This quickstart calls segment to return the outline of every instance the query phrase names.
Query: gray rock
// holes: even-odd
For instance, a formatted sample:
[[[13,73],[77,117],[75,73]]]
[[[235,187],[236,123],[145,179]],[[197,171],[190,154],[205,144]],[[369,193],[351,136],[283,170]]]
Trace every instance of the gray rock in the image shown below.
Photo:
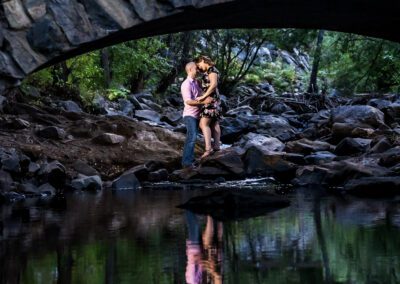
[[[279,139],[272,137],[267,137],[263,135],[254,133],[249,133],[245,135],[244,135],[242,139],[238,142],[238,145],[245,150],[245,151],[251,147],[255,147],[261,151],[267,153],[267,152],[276,151],[282,151],[285,147],[285,146]]]
[[[134,106],[129,100],[125,99],[118,99],[119,109],[124,115],[128,116],[132,116],[134,110]]]
[[[234,109],[232,109],[226,112],[226,115],[229,116],[249,116],[253,115],[254,111],[254,109],[247,105],[243,106],[241,106]]]
[[[65,111],[70,112],[75,112],[79,113],[83,112],[81,108],[80,108],[78,104],[73,101],[69,100],[70,101],[61,101],[60,104]]]
[[[59,0],[55,2],[49,2],[49,7],[50,11],[54,14],[54,18],[57,23],[61,28],[65,34],[69,42],[73,45],[78,45],[93,40],[95,37],[94,30],[89,20],[84,8],[82,4],[75,2],[71,3],[71,1],[67,0]]]
[[[77,190],[101,190],[102,188],[102,181],[100,177],[101,176],[86,176],[80,175],[79,178],[72,180],[71,185],[71,187]]]
[[[261,115],[258,124],[258,131],[256,132],[278,138],[281,141],[285,142],[293,138],[296,132],[294,127],[290,125],[287,119],[280,116],[274,115]]]
[[[29,14],[34,20],[38,20],[43,17],[46,13],[46,4],[45,0],[24,0],[24,3],[27,10]]]
[[[49,17],[44,17],[36,21],[28,31],[27,34],[27,39],[33,48],[41,53],[50,55],[57,54],[61,50],[68,44],[64,34],[61,30],[59,26]]]
[[[161,169],[153,172],[150,172],[148,176],[148,180],[152,182],[157,182],[164,181],[168,179],[168,171],[165,169]]]
[[[202,166],[215,167],[229,171],[231,173],[237,177],[239,177],[244,174],[244,165],[238,152],[235,149],[232,148],[224,150],[221,150],[209,156],[202,161]]]
[[[389,140],[385,137],[383,137],[377,142],[376,142],[370,150],[369,153],[382,153],[392,148],[392,145]]]
[[[160,105],[156,103],[151,100],[145,99],[146,98],[141,98],[142,103],[143,103],[149,107],[153,110],[158,111],[156,112],[161,112],[162,110],[162,106],[160,106]]]
[[[251,131],[249,128],[249,124],[245,122],[241,119],[240,118],[236,118],[226,117],[220,122],[221,130],[221,141],[226,144],[230,144],[235,142],[240,139],[241,136]]]
[[[345,138],[337,145],[334,151],[335,154],[340,156],[353,155],[367,152],[369,150],[372,139],[354,138]]]
[[[84,162],[80,160],[78,160],[74,162],[72,166],[77,172],[86,176],[94,176],[99,175],[98,171]]]
[[[1,161],[2,169],[8,171],[8,172],[17,173],[21,172],[20,159],[19,155],[17,154],[15,150],[12,149],[8,151],[1,154],[1,157],[0,155]]]
[[[333,161],[336,157],[336,155],[330,152],[326,151],[319,151],[305,157],[305,161],[309,164],[313,164],[320,165],[329,162]]]
[[[140,187],[140,183],[138,179],[136,177],[134,173],[125,173],[113,181],[111,186],[113,190],[125,190],[132,189],[134,190],[139,188]]]
[[[294,163],[290,162],[285,159],[285,153],[279,152],[271,152],[267,153],[261,151],[255,147],[250,147],[246,152],[243,160],[245,165],[245,169],[246,175],[251,176],[272,176],[282,181],[287,182],[294,178],[297,167]]]
[[[306,155],[314,152],[325,151],[330,151],[334,150],[334,146],[326,142],[320,141],[312,141],[305,138],[295,141],[291,141],[286,144],[285,151],[293,153],[299,153],[306,154]]]
[[[388,100],[380,99],[371,99],[370,101],[369,99],[368,105],[369,105],[378,109],[382,111],[390,105],[392,103]]]
[[[182,115],[181,111],[176,110],[172,109],[169,109],[165,111],[161,118],[162,123],[163,122],[166,122],[171,125],[176,126],[177,126],[182,119]]]
[[[144,120],[153,121],[151,122],[159,123],[161,119],[161,115],[157,112],[152,110],[136,110],[135,113],[135,117],[136,117],[140,120]]]
[[[51,196],[55,195],[57,191],[51,184],[47,183],[46,183],[39,186],[38,191],[43,195]]]
[[[384,116],[383,112],[371,106],[361,105],[355,105],[351,106],[342,106],[332,109],[332,123],[346,123],[354,126],[352,127],[357,127],[376,128],[384,125]]]
[[[10,26],[14,29],[22,29],[26,28],[30,26],[31,22],[28,16],[26,15],[24,7],[21,1],[22,0],[13,0],[15,1],[10,1],[4,2],[2,3],[4,10],[4,12]]]
[[[123,136],[111,133],[103,133],[98,136],[94,138],[93,137],[93,142],[103,145],[117,145],[122,143],[125,141],[125,137]]]
[[[395,166],[396,164],[400,163],[400,146],[393,148],[381,154],[381,158],[379,160],[379,165],[387,167]]]
[[[11,190],[10,189],[13,182],[13,180],[11,176],[8,172],[1,170],[0,171],[0,192]]]
[[[28,166],[28,173],[29,173],[33,175],[37,173],[40,169],[40,167],[37,163],[33,162],[30,162]]]
[[[65,138],[66,134],[66,132],[62,129],[58,127],[54,126],[50,126],[40,130],[37,133],[40,137],[48,139],[59,140],[61,140]]]
[[[41,167],[40,172],[39,170],[38,175],[42,181],[42,183],[46,183],[47,182],[49,183],[56,188],[60,188],[60,187],[64,186],[66,179],[66,170],[64,166],[58,161],[51,161],[53,162],[42,164]]]
[[[17,188],[18,192],[27,195],[31,195],[36,196],[40,195],[40,192],[37,186],[31,183],[22,183],[24,184],[19,184]]]
[[[389,105],[386,110],[388,116],[392,119],[397,122],[400,122],[400,102],[396,102]]]

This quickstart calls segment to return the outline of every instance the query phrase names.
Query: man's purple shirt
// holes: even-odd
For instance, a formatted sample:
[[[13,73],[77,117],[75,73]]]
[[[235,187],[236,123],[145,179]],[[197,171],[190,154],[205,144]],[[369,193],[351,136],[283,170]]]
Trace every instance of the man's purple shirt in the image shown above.
[[[187,116],[191,116],[197,119],[199,118],[200,114],[200,107],[198,106],[191,106],[187,104],[186,103],[187,100],[194,100],[199,96],[201,96],[202,92],[202,91],[196,80],[191,78],[192,77],[187,77],[185,81],[182,83],[181,88],[181,92],[184,104],[183,117]]]

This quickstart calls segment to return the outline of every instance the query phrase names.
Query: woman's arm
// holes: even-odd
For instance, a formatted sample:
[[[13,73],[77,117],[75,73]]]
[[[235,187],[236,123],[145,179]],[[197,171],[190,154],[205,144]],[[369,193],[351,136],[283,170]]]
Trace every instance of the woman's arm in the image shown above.
[[[217,87],[218,83],[218,77],[217,73],[210,73],[209,76],[210,81],[210,85],[206,92],[200,97],[197,98],[198,101],[202,101],[203,100],[213,93]]]

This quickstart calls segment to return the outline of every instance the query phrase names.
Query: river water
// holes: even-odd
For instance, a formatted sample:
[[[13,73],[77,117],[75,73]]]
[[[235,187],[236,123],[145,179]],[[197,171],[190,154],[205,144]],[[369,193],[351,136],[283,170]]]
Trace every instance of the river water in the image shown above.
[[[265,215],[238,221],[220,222],[209,216],[202,216],[175,207],[192,197],[205,194],[205,190],[174,190],[145,189],[134,192],[130,191],[114,193],[106,190],[98,193],[79,193],[66,195],[65,199],[49,201],[37,200],[1,207],[0,240],[0,283],[219,283],[400,283],[400,202],[384,200],[365,200],[347,197],[317,196],[318,189],[298,190],[288,194],[292,206]]]

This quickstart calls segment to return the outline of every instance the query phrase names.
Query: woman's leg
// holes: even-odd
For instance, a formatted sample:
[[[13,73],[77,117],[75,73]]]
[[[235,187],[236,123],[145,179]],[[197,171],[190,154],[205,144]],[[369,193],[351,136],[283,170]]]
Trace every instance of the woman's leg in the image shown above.
[[[211,129],[212,135],[214,142],[214,150],[219,150],[220,148],[220,144],[221,130],[220,125],[218,120],[215,120],[213,124],[212,122]]]
[[[211,132],[210,125],[211,119],[206,117],[202,117],[200,120],[200,124],[199,125],[202,131],[205,141],[205,148],[206,152],[209,151],[211,151],[212,147],[211,146]]]

